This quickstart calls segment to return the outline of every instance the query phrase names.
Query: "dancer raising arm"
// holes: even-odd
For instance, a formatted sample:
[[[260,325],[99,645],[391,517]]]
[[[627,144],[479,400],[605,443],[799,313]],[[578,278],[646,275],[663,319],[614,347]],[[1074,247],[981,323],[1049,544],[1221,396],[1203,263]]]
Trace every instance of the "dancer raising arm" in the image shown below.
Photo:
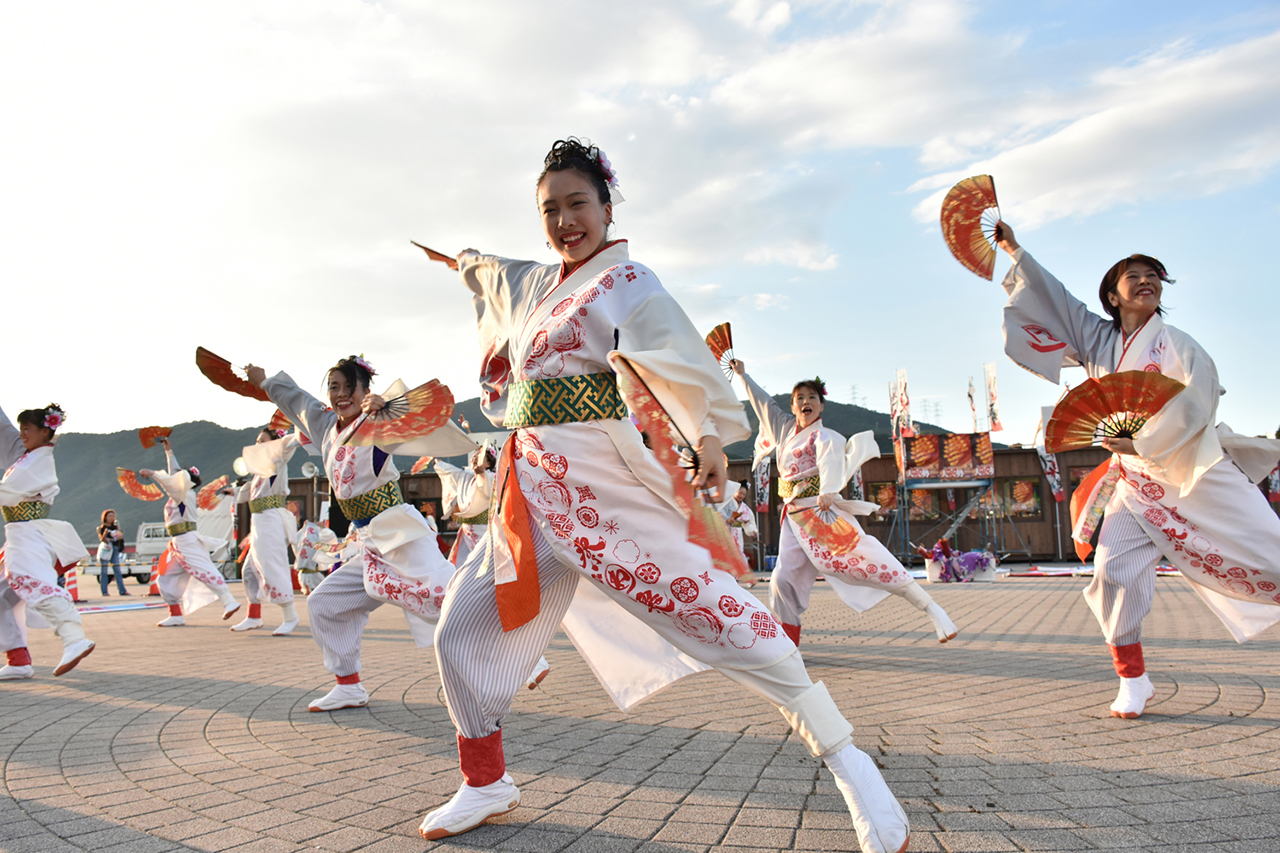
[[[168,467],[167,473],[144,468],[138,471],[139,476],[152,478],[168,496],[164,509],[164,520],[174,558],[157,581],[163,600],[169,606],[170,615],[158,623],[158,627],[177,627],[186,625],[182,604],[185,593],[192,577],[203,584],[224,606],[223,620],[228,619],[239,610],[240,604],[231,593],[224,579],[212,562],[209,551],[197,531],[198,504],[196,491],[202,482],[199,472],[195,467],[184,469],[179,466],[169,438],[163,436],[156,439],[164,448]]]
[[[1214,419],[1221,390],[1214,361],[1189,335],[1163,322],[1161,300],[1168,274],[1158,259],[1138,253],[1115,263],[1103,278],[1098,293],[1107,318],[1092,312],[1018,244],[1012,228],[1002,221],[996,230],[1000,245],[1015,261],[1002,284],[1009,297],[1004,310],[1005,351],[1015,362],[1056,385],[1062,366],[1080,365],[1094,378],[1121,371],[1159,372],[1187,385],[1131,438],[1105,438],[1102,445],[1115,455],[1082,483],[1089,501],[1072,532],[1085,554],[1099,513],[1103,513],[1093,579],[1083,595],[1101,626],[1121,683],[1111,715],[1138,718],[1155,691],[1146,674],[1140,634],[1154,594],[1157,561],[1163,556],[1170,560],[1240,643],[1280,620],[1280,522],[1254,484],[1268,474],[1280,456],[1280,441],[1239,437]]]
[[[244,448],[241,456],[253,477],[239,489],[236,502],[249,504],[251,514],[248,555],[244,567],[244,574],[256,576],[256,589],[246,588],[250,599],[248,617],[229,629],[238,633],[262,627],[261,608],[263,594],[281,608],[283,621],[273,632],[274,636],[288,636],[299,623],[287,549],[297,536],[297,520],[286,507],[289,485],[288,462],[302,442],[297,434],[281,435],[270,427],[263,427],[253,446]]]
[[[65,420],[65,413],[56,404],[20,412],[17,429],[0,409],[0,462],[6,470],[0,483],[0,504],[5,522],[4,571],[8,583],[0,600],[0,636],[9,660],[0,673],[0,681],[32,677],[32,662],[27,649],[24,604],[44,618],[63,642],[64,652],[53,674],[60,677],[93,651],[95,643],[85,638],[81,618],[68,593],[57,584],[57,565],[70,566],[90,556],[70,523],[48,519],[51,504],[60,491],[53,457],[55,432]]]
[[[848,439],[822,425],[826,391],[820,379],[796,382],[791,395],[791,414],[784,412],[766,391],[747,375],[743,361],[733,360],[733,369],[742,378],[766,441],[760,444],[776,455],[779,474],[779,493],[784,502],[783,521],[778,548],[778,560],[771,579],[770,606],[794,641],[799,644],[802,613],[808,608],[811,589],[819,577],[825,577],[845,604],[861,613],[890,594],[898,595],[929,617],[942,644],[958,635],[952,621],[878,539],[865,535],[853,514],[860,509],[874,510],[874,504],[840,500],[839,493],[862,464],[880,452],[870,431]],[[843,540],[835,531],[836,520],[832,513],[848,525]],[[753,468],[758,465],[767,452],[753,461]]]
[[[517,806],[521,795],[505,769],[501,727],[513,694],[562,621],[575,597],[597,596],[618,609],[617,633],[638,627],[641,637],[711,666],[779,708],[813,755],[823,757],[844,794],[864,851],[905,850],[908,822],[871,758],[851,745],[851,729],[822,684],[812,684],[797,650],[765,609],[726,572],[716,568],[708,551],[688,541],[689,521],[676,509],[670,477],[644,445],[619,394],[609,357],[626,357],[690,437],[702,462],[693,485],[719,493],[726,480],[722,444],[749,436],[745,415],[704,341],[653,272],[629,258],[626,242],[606,237],[613,213],[612,171],[600,150],[571,139],[554,143],[535,188],[546,238],[563,260],[554,266],[506,259],[467,250],[456,261],[477,313],[483,353],[481,405],[490,419],[515,430],[500,456],[495,513],[487,536],[451,581],[437,637],[437,655],[451,718],[457,727],[463,784],[451,802],[426,816],[420,831],[428,840],[459,834]],[[632,669],[636,680],[649,677],[656,666]]]
[[[345,443],[359,426],[363,415],[381,411],[385,399],[369,391],[374,369],[362,356],[343,358],[326,374],[330,408],[302,389],[283,371],[269,378],[260,366],[246,366],[249,381],[265,390],[273,403],[321,450],[332,496],[356,530],[356,555],[329,574],[309,596],[307,606],[313,637],[322,650],[325,666],[337,679],[331,692],[309,704],[310,711],[329,711],[367,705],[369,695],[361,681],[361,636],[371,612],[389,601],[403,609],[418,647],[431,646],[445,587],[454,567],[441,554],[434,531],[417,509],[403,500],[392,455],[401,447],[356,446]],[[474,450],[475,444],[449,422],[438,431],[440,445],[432,455],[454,455]]]

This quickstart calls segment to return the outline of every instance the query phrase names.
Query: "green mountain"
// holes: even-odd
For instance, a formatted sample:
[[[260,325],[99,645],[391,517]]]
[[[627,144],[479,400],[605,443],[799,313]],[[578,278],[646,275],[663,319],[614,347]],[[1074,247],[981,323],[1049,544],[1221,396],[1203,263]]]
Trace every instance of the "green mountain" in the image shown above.
[[[135,429],[107,434],[66,433],[58,435],[55,456],[61,489],[50,516],[71,522],[87,544],[96,541],[95,529],[105,508],[115,509],[128,541],[133,541],[139,523],[162,520],[161,502],[144,502],[127,496],[117,483],[115,468],[163,468],[165,458],[160,448],[142,449]],[[204,420],[175,426],[171,441],[180,464],[198,467],[206,483],[223,474],[232,475],[231,464],[241,453],[241,449],[255,440],[259,426],[232,430]],[[846,436],[872,429],[883,453],[891,451],[889,415],[864,408],[832,401],[825,404],[824,424]],[[482,414],[478,397],[456,403],[456,414],[464,416],[475,431],[488,431],[494,429]],[[753,442],[749,440],[725,448],[731,459],[751,458]],[[920,432],[933,433],[944,431],[928,424],[916,424]],[[774,398],[784,409],[789,408],[789,396],[781,393]],[[754,412],[744,403],[754,433],[758,425]],[[293,476],[306,457],[294,456]]]

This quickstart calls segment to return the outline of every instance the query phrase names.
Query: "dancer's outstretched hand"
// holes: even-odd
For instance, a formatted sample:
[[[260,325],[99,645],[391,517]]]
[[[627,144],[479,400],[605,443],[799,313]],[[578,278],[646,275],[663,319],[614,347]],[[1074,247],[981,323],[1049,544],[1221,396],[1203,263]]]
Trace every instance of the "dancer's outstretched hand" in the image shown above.
[[[997,223],[995,235],[998,246],[1011,256],[1021,247],[1016,240],[1013,230],[1007,223],[1001,221]]]
[[[252,364],[248,364],[244,368],[248,381],[255,386],[261,387],[267,377],[264,369]]]
[[[734,372],[740,376],[745,376],[745,364],[743,361],[736,359],[731,359],[730,364]]]

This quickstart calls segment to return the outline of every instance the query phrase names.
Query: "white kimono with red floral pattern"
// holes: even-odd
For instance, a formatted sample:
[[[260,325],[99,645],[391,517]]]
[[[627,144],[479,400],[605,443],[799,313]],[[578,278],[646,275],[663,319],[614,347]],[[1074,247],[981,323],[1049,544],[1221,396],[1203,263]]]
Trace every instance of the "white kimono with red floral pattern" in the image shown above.
[[[251,514],[248,555],[243,570],[257,573],[261,588],[274,604],[285,605],[294,601],[293,587],[287,548],[297,539],[297,519],[287,508],[279,507]],[[240,503],[273,496],[287,497],[289,487],[288,462],[302,442],[296,433],[283,438],[243,448],[242,457],[253,477],[239,491],[237,498]]]
[[[10,586],[29,605],[50,597],[60,597],[70,601],[70,595],[57,584],[56,564],[70,566],[80,560],[88,559],[89,555],[72,525],[64,521],[46,518],[5,524],[4,572]],[[0,484],[0,506],[15,506],[21,503],[35,501],[51,505],[59,490],[52,446],[46,446],[27,452],[22,445],[19,431],[0,409],[0,462],[6,469]]]
[[[516,442],[516,473],[533,522],[561,562],[580,573],[578,592],[563,621],[566,632],[615,701],[624,709],[677,678],[710,666],[746,670],[768,667],[796,651],[767,610],[730,575],[714,566],[708,551],[687,541],[687,521],[675,505],[670,479],[628,420],[596,420],[517,429],[511,440]],[[623,355],[634,365],[690,442],[714,434],[727,444],[750,436],[743,410],[698,331],[648,267],[629,260],[625,241],[613,242],[560,281],[561,267],[475,254],[460,257],[462,281],[472,290],[484,354],[481,405],[495,426],[504,423],[509,382],[612,372],[609,358]],[[490,539],[501,526],[491,518]]]
[[[1214,420],[1221,389],[1213,360],[1191,337],[1154,316],[1128,339],[1108,319],[1092,312],[1021,248],[1002,285],[1010,296],[1004,312],[1005,352],[1023,367],[1057,384],[1062,366],[1082,366],[1092,378],[1127,370],[1160,372],[1188,386],[1140,429],[1133,440],[1138,455],[1116,455],[1090,503],[1101,503],[1113,488],[1105,513],[1127,511],[1240,643],[1280,620],[1280,522],[1255,484],[1267,475],[1280,457],[1280,441],[1241,437]],[[1130,613],[1120,604],[1113,610],[1100,592],[1086,597],[1114,645],[1134,641],[1146,608]],[[1085,542],[1097,518],[1082,512],[1074,535]],[[1107,530],[1104,524],[1098,553],[1099,573],[1106,572]]]
[[[830,583],[843,602],[859,613],[913,582],[909,573],[878,539],[865,534],[855,516],[876,510],[876,505],[861,501],[837,500],[832,512],[853,527],[860,535],[856,547],[845,553],[834,553],[830,542],[823,542],[818,518],[811,524],[801,526],[796,515],[801,512],[817,513],[817,496],[798,498],[793,496],[784,500],[784,535],[780,537],[777,573],[798,562],[790,552],[795,548]],[[753,470],[767,454],[774,454],[781,480],[796,482],[819,476],[819,494],[838,494],[866,460],[880,453],[871,432],[861,433],[848,440],[835,431],[825,428],[820,420],[799,431],[796,417],[784,411],[755,380],[743,375],[749,399],[759,419],[761,439],[756,443],[761,449],[753,463]],[[775,610],[788,625],[798,614],[780,612],[775,601]]]
[[[209,551],[223,540],[212,540],[193,530],[170,538],[170,546],[177,564],[176,568],[171,563],[159,580],[158,585],[166,603],[173,605],[181,602],[183,613],[188,615],[226,594],[227,588],[225,580],[212,561]],[[164,509],[164,521],[167,527],[187,522],[196,523],[199,515],[197,491],[189,473],[180,467],[173,452],[169,450],[165,453],[169,471],[153,471],[152,478],[168,496]],[[183,573],[200,582],[205,589],[193,587]]]
[[[494,472],[486,470],[480,477],[470,467],[460,468],[438,459],[434,464],[434,469],[441,479],[443,511],[444,517],[458,519],[475,517],[489,509],[495,476]],[[457,536],[448,558],[455,566],[463,563],[488,531],[488,524],[463,523],[459,525]]]

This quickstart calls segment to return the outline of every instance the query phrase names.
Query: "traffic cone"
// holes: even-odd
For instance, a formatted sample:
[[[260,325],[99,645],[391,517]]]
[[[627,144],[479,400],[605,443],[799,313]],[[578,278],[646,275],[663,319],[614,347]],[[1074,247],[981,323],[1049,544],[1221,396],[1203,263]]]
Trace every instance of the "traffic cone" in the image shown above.
[[[161,596],[158,584],[159,571],[158,564],[160,559],[157,555],[153,560],[151,568],[151,581],[148,596]]]
[[[81,600],[78,594],[77,574],[77,570],[74,566],[66,570],[64,577],[66,590],[70,595],[73,602],[78,602]]]

